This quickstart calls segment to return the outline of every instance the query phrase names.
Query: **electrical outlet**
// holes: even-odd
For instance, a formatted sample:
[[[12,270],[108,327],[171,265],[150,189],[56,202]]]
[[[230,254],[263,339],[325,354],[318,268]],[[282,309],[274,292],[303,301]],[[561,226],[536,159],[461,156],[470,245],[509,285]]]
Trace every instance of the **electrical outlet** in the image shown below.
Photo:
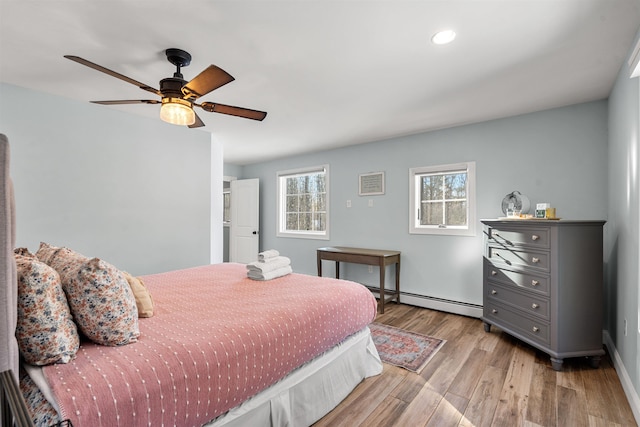
[[[368,266],[368,271],[369,273],[373,273],[373,266]]]
[[[374,206],[374,202],[373,199],[369,199],[368,202],[368,207],[372,207]]]
[[[624,336],[627,336],[627,320],[625,317],[624,322]]]
[[[346,202],[346,206],[347,208],[351,208],[352,206],[351,200],[347,200]]]

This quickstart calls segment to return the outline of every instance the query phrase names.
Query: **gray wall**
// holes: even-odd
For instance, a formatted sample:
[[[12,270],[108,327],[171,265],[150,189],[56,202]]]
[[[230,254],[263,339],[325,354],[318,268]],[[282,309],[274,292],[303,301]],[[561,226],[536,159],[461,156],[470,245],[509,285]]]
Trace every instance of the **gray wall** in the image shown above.
[[[638,78],[630,79],[625,61],[609,99],[608,212],[608,221],[605,248],[605,259],[607,263],[607,279],[608,333],[613,341],[637,395],[640,388],[640,354],[639,325],[640,309],[639,294],[640,280],[639,276],[640,256],[639,244],[640,234],[640,146],[639,148],[640,110],[639,106],[640,92]],[[627,335],[624,334],[624,324],[627,320]]]
[[[108,107],[65,99],[5,84],[0,84],[0,131],[10,138],[12,160],[11,164],[16,193],[17,209],[17,244],[36,251],[40,241],[67,246],[87,255],[100,257],[133,274],[147,274],[209,263],[211,180],[211,137],[209,133],[174,126],[153,119],[126,114]]]
[[[237,165],[225,163],[223,167],[223,171],[224,171],[223,175],[225,176],[238,177],[242,174],[243,167]]]
[[[261,249],[275,248],[292,259],[294,271],[316,275],[316,247],[336,245],[402,250],[401,291],[420,297],[434,298],[476,305],[482,305],[482,234],[480,230],[475,237],[412,235],[408,234],[409,168],[413,167],[475,161],[477,172],[477,218],[494,218],[502,215],[500,207],[504,196],[515,189],[530,197],[531,203],[548,202],[557,208],[558,217],[575,219],[607,219],[607,101],[599,101],[482,123],[245,166],[242,178],[260,178]],[[276,237],[276,171],[316,165],[330,164],[330,241]],[[358,197],[358,174],[373,171],[385,171],[386,192],[383,196]],[[345,265],[346,278],[372,285],[377,285],[377,269],[370,274],[364,266]],[[327,274],[332,274],[332,264],[327,264]],[[346,200],[352,200],[352,208],[346,208]],[[368,199],[373,199],[374,207],[368,207]]]

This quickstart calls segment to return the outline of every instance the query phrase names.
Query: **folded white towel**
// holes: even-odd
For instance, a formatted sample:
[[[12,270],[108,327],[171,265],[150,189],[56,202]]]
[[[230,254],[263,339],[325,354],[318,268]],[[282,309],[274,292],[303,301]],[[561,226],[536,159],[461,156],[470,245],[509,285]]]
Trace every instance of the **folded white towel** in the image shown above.
[[[270,249],[259,253],[258,256],[258,260],[261,261],[265,261],[268,259],[277,257],[280,255],[278,251],[274,249]]]
[[[279,255],[279,256],[268,258],[261,260],[255,261],[260,264],[261,264],[277,262],[281,262],[281,258],[289,258],[282,256]]]
[[[292,273],[292,269],[290,265],[268,272],[264,273],[259,273],[255,271],[248,271],[247,277],[251,279],[263,281],[270,280],[280,277],[285,276]]]
[[[282,256],[277,256],[279,257],[271,258],[263,262],[261,261],[255,261],[247,264],[246,268],[250,271],[255,271],[259,273],[264,273],[276,270],[280,268],[285,267],[291,264],[290,258]]]

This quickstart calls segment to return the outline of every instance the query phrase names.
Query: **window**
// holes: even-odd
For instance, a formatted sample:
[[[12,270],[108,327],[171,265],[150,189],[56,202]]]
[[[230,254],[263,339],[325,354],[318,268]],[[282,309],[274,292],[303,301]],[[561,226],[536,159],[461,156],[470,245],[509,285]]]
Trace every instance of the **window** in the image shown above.
[[[329,175],[327,165],[318,167],[288,171],[278,172],[278,236],[291,237],[325,239],[329,239],[328,194]]]
[[[475,161],[457,164],[414,168],[410,169],[410,233],[417,234],[475,235]]]

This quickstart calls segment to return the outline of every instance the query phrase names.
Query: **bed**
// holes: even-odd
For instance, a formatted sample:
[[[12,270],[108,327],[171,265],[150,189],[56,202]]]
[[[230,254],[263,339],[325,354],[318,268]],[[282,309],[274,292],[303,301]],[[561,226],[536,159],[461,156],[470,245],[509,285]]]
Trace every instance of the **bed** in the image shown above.
[[[27,401],[35,410],[52,411],[62,420],[70,420],[74,426],[142,426],[171,425],[253,426],[310,425],[330,411],[365,378],[381,373],[382,366],[367,326],[376,316],[376,300],[364,286],[348,281],[297,274],[292,274],[266,281],[250,280],[245,265],[230,263],[204,266],[140,277],[153,299],[153,316],[137,319],[136,334],[128,334],[116,345],[98,343],[83,337],[76,353],[67,362],[36,366],[19,362],[20,354],[16,340],[17,297],[13,197],[8,165],[8,141],[0,134],[0,160],[3,172],[1,189],[2,213],[0,276],[0,303],[4,305],[0,319],[0,346],[7,349],[0,358],[0,371],[11,370],[16,380],[21,379]],[[32,416],[39,424],[49,418]]]

